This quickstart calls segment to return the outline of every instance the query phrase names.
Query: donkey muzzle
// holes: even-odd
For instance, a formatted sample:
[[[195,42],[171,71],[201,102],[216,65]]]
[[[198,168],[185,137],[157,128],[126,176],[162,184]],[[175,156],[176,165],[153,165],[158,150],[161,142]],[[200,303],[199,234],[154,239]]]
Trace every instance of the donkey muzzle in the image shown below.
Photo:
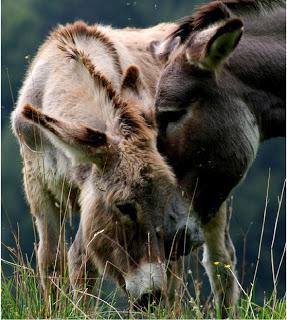
[[[165,268],[165,264],[159,263],[145,263],[132,273],[127,275],[125,278],[125,284],[126,290],[129,296],[131,301],[135,306],[139,308],[143,308],[147,307],[148,303],[157,303],[161,300],[162,293],[166,291],[167,284],[167,280]]]
[[[199,247],[204,243],[204,237],[199,223],[196,218],[190,217],[185,223],[181,222],[177,227],[175,233],[166,234],[165,239],[165,255],[166,259],[171,260],[176,260],[180,257],[189,254],[191,250],[194,250]]]

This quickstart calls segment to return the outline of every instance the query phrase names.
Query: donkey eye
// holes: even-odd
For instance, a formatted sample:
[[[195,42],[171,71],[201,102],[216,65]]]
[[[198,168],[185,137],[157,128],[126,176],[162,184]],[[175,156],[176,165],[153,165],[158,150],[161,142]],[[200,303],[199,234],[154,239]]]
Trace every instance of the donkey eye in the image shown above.
[[[123,204],[117,204],[116,206],[117,208],[122,214],[127,215],[129,216],[131,220],[136,221],[137,219],[137,211],[136,207],[134,203],[125,203]]]

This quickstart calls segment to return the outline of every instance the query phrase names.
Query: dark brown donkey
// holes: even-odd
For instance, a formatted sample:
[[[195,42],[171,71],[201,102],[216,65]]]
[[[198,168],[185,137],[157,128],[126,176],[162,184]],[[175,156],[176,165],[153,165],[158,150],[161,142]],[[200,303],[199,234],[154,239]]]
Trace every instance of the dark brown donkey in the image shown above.
[[[201,218],[205,239],[203,263],[208,274],[216,303],[223,307],[224,314],[227,308],[235,305],[239,297],[239,290],[235,278],[235,268],[236,260],[235,251],[228,230],[225,201],[233,188],[243,179],[256,156],[259,143],[267,139],[285,135],[285,7],[276,2],[269,2],[269,12],[263,12],[254,1],[226,1],[226,5],[218,1],[205,5],[180,24],[177,30],[161,42],[155,42],[150,45],[154,55],[166,65],[159,82],[156,99],[156,106],[160,131],[158,144],[161,152],[165,154],[176,173],[179,182],[193,201],[193,209]],[[214,262],[219,262],[224,268],[218,268]],[[240,11],[240,18],[233,15]]]

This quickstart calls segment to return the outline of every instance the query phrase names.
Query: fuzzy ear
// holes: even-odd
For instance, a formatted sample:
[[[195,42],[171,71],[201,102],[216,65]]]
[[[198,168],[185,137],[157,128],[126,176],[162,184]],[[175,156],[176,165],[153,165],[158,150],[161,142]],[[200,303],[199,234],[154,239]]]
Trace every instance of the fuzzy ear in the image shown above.
[[[181,40],[180,36],[177,36],[173,38],[168,38],[162,42],[158,41],[152,41],[150,44],[150,50],[152,54],[153,57],[162,63],[165,63],[168,59],[170,55],[179,45],[181,41]]]
[[[71,123],[53,118],[45,114],[34,108],[29,103],[23,107],[22,115],[27,119],[31,121],[41,129],[45,131],[52,142],[76,162],[95,162],[99,167],[103,166],[104,153],[106,157],[106,149],[109,145],[109,138],[105,133],[89,128],[79,124]]]
[[[144,119],[147,125],[151,127],[155,127],[155,117],[153,105],[153,97],[150,91],[143,78],[139,68],[135,65],[130,65],[125,72],[124,75],[121,87],[121,96],[124,100],[132,105],[136,105],[137,110],[140,111],[141,115]]]
[[[205,45],[199,61],[196,61],[201,68],[207,70],[214,71],[223,64],[234,50],[238,44],[242,35],[243,31],[243,24],[241,20],[237,18],[233,18],[228,20],[213,33],[208,41]],[[192,61],[192,45],[187,52],[187,59]]]
[[[145,88],[145,85],[143,80],[141,76],[139,68],[135,65],[130,65],[125,72],[122,83],[121,87],[121,91],[124,92],[125,90],[129,90],[132,91],[137,94],[141,91],[139,90]]]

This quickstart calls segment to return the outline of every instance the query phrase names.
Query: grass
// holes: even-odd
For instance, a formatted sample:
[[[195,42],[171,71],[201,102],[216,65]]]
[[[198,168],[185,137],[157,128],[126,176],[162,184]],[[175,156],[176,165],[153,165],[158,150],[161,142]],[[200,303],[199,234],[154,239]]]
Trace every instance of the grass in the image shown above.
[[[38,272],[32,266],[31,259],[25,258],[22,254],[18,236],[15,236],[15,248],[7,248],[12,256],[10,261],[2,260],[2,264],[13,269],[9,276],[2,271],[1,292],[1,318],[8,319],[50,319],[60,318],[65,319],[215,319],[221,319],[220,314],[215,310],[211,298],[207,299],[202,304],[201,292],[202,284],[199,278],[189,271],[185,273],[185,279],[181,279],[181,290],[173,305],[168,305],[162,302],[157,306],[151,303],[145,311],[137,311],[128,308],[128,302],[121,289],[104,285],[101,277],[98,278],[98,293],[95,287],[94,295],[79,291],[75,300],[75,294],[69,285],[68,276],[61,279],[53,279],[54,286],[50,290],[48,296],[44,299]],[[279,271],[286,253],[284,248],[279,265],[275,268],[273,253],[279,215],[285,190],[285,183],[281,195],[278,199],[278,210],[277,210],[270,249],[271,257],[270,265],[272,270],[273,293],[260,304],[256,303],[256,277],[261,254],[261,250],[265,225],[266,212],[268,201],[266,200],[255,270],[253,278],[249,288],[243,288],[233,273],[240,287],[241,297],[235,313],[230,312],[229,319],[286,319],[286,297],[278,297],[277,288]],[[188,291],[186,282],[193,284],[193,295]],[[218,267],[226,268],[232,272],[228,265],[222,266],[217,261]],[[268,199],[269,179],[268,180],[266,199]],[[56,296],[54,293],[56,288]]]
[[[15,262],[1,261],[10,265],[13,269],[13,274],[9,277],[2,274],[2,281],[1,290],[2,318],[9,319],[55,318],[70,319],[165,319],[191,319],[220,318],[220,315],[216,314],[210,301],[204,305],[200,305],[199,294],[197,291],[194,298],[182,298],[180,302],[170,306],[167,306],[162,303],[158,306],[150,305],[147,310],[141,312],[132,310],[119,305],[118,299],[121,295],[120,289],[113,289],[109,293],[103,290],[100,295],[90,295],[89,301],[82,299],[84,293],[80,293],[76,301],[73,297],[74,292],[70,290],[67,278],[62,279],[60,285],[55,284],[59,290],[56,297],[52,299],[50,294],[48,299],[44,300],[38,274],[31,266],[29,262],[19,264]],[[271,297],[265,299],[263,305],[257,305],[252,296],[256,290],[254,285],[248,294],[244,291],[235,315],[231,313],[229,318],[250,319],[286,319],[286,302],[284,298],[278,299],[275,290]],[[189,273],[188,276],[193,277]]]

